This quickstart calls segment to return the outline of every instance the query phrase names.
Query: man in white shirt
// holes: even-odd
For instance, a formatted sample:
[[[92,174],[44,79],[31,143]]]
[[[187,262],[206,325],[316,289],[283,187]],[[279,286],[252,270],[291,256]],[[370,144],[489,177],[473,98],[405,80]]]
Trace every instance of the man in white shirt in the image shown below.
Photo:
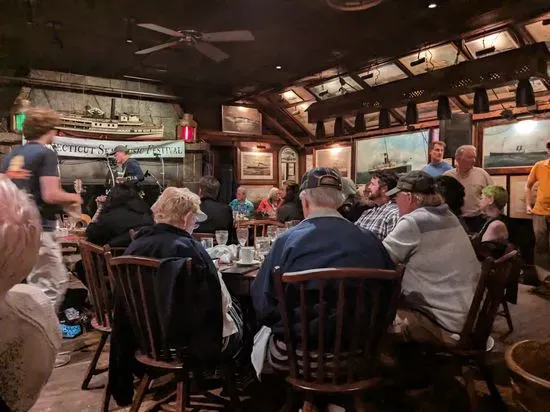
[[[455,344],[466,320],[481,272],[481,268],[469,239],[458,219],[435,191],[434,179],[423,171],[413,171],[399,179],[398,186],[387,195],[396,195],[396,200],[401,216],[395,228],[383,241],[384,246],[395,263],[406,265],[402,285],[404,300],[398,311],[395,323],[396,331],[406,339],[424,343]]]
[[[477,155],[477,151],[474,145],[463,145],[458,148],[455,153],[455,158],[456,168],[445,172],[444,175],[453,177],[457,180],[464,186],[465,192],[464,204],[462,208],[462,217],[468,228],[470,233],[477,233],[482,228],[485,221],[481,213],[479,205],[479,201],[482,189],[487,186],[494,184],[490,175],[483,169],[475,166]]]

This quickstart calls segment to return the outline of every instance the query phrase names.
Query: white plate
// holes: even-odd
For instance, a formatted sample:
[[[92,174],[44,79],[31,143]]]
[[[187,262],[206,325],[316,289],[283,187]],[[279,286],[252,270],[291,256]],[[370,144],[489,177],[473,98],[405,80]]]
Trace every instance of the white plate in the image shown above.
[[[260,264],[260,262],[256,260],[254,260],[250,262],[245,263],[240,260],[239,260],[235,262],[238,266],[251,266],[255,265]]]

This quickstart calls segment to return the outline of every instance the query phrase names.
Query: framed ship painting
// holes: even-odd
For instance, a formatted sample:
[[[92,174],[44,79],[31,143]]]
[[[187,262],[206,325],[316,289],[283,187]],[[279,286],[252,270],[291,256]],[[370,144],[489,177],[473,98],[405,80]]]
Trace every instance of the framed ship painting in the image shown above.
[[[540,120],[524,120],[519,122],[509,123],[485,127],[483,130],[483,167],[489,171],[505,168],[510,172],[519,173],[514,169],[520,169],[522,173],[528,173],[530,167],[534,165],[537,161],[543,160],[547,158],[546,143],[550,141],[550,119],[542,119]]]
[[[369,184],[371,173],[380,170],[391,170],[397,173],[403,173],[415,170],[420,170],[426,165],[428,157],[429,131],[425,130],[410,133],[391,135],[375,138],[356,140],[356,184]]]
[[[337,169],[343,177],[351,178],[351,160],[352,156],[351,154],[352,150],[351,145],[347,147],[337,147],[315,150],[315,167],[329,167]]]
[[[239,150],[239,181],[253,181],[270,182],[275,183],[274,166],[273,167],[274,159],[273,153],[267,152],[245,151]]]
[[[243,106],[228,106],[222,105],[222,131],[228,133],[250,135],[262,135],[262,119],[261,114],[257,109]]]

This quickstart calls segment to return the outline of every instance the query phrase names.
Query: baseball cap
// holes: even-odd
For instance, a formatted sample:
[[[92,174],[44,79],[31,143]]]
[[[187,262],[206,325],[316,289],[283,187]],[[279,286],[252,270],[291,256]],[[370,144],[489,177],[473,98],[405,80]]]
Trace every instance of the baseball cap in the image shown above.
[[[208,216],[201,210],[194,212],[195,216],[195,218],[197,223],[201,223],[207,220],[208,218]]]
[[[386,192],[386,196],[392,196],[402,191],[425,194],[435,194],[435,179],[424,171],[412,171],[399,178],[396,187]]]
[[[342,179],[340,174],[333,168],[322,167],[318,167],[310,170],[304,174],[301,180],[300,190],[310,189],[314,188],[323,187],[332,187],[342,191]]]
[[[119,145],[115,147],[111,153],[111,155],[114,155],[115,153],[122,152],[127,153],[129,152],[126,146],[122,145]]]

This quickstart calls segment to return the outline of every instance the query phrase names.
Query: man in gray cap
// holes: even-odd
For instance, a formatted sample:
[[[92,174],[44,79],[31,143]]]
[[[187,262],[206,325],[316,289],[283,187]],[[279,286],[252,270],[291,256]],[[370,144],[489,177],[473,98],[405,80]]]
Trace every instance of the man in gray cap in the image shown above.
[[[136,159],[130,157],[128,149],[124,145],[119,145],[114,148],[113,155],[119,167],[122,167],[122,171],[116,179],[116,183],[123,183],[127,182],[136,184],[144,180],[144,175],[142,171],[141,167],[139,163]]]
[[[423,171],[413,171],[400,178],[395,188],[387,192],[387,196],[396,196],[395,200],[400,212],[401,217],[394,229],[383,241],[384,246],[395,263],[406,265],[402,285],[404,300],[399,310],[394,324],[398,333],[407,340],[431,343],[455,344],[466,320],[480,275],[481,269],[470,240],[458,219],[435,191],[435,179]]]

